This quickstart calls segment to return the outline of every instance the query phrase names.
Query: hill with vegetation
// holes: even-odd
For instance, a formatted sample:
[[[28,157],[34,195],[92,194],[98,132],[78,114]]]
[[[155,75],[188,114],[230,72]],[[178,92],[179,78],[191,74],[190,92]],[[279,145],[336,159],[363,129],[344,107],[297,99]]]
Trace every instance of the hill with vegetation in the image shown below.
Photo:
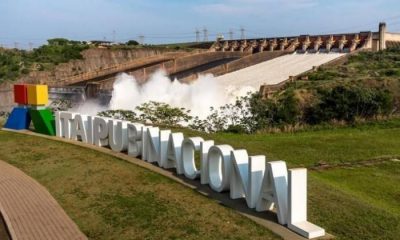
[[[102,48],[100,50],[121,51],[125,52],[125,55],[129,55],[130,51],[159,51],[163,52],[184,51],[190,51],[206,49],[211,45],[211,42],[199,43],[187,43],[165,44],[159,45],[147,44],[143,45],[138,43],[137,41],[131,40],[125,43],[120,43],[104,45],[99,45],[99,43],[94,43],[83,41],[76,41],[60,38],[53,39],[49,39],[48,43],[32,50],[14,49],[10,49],[0,48],[0,84],[5,81],[14,81],[31,72],[46,72],[57,71],[56,67],[63,63],[67,63],[76,60],[83,59],[83,51],[92,48]],[[70,69],[72,74],[79,72],[81,67],[72,67],[75,69]],[[130,60],[127,56],[125,60]],[[61,69],[61,71],[66,71],[66,69]],[[51,72],[52,76],[56,74]]]
[[[353,123],[358,120],[369,119],[375,119],[381,117],[391,117],[399,114],[400,100],[400,48],[394,48],[379,52],[375,52],[363,51],[349,57],[347,61],[343,64],[334,66],[324,66],[320,67],[315,71],[304,75],[297,81],[288,84],[284,90],[277,93],[275,97],[287,94],[294,96],[297,100],[298,116],[301,122],[311,124],[317,124],[323,122],[343,121],[349,123]]]
[[[31,51],[16,49],[8,49],[0,48],[0,83],[4,81],[13,81],[17,79],[23,74],[27,74],[32,71],[41,71],[50,70],[61,63],[65,63],[74,59],[82,59],[81,51],[89,48],[89,45],[82,42],[68,40],[59,38],[57,39],[52,39],[48,40],[48,44],[36,48]]]

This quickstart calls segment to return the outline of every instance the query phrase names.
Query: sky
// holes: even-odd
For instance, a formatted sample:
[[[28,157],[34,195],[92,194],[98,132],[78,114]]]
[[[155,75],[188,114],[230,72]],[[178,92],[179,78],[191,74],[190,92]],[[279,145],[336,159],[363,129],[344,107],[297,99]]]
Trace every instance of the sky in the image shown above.
[[[126,42],[131,39],[139,40],[139,36],[144,36],[144,42],[149,44],[179,42],[188,42],[196,40],[196,28],[200,31],[201,40],[204,40],[203,29],[208,29],[208,40],[215,40],[218,34],[222,34],[226,38],[230,38],[229,31],[233,33],[233,38],[241,38],[240,28],[244,28],[245,38],[263,37],[296,36],[294,35],[370,31],[377,31],[379,21],[387,21],[389,31],[400,32],[400,0],[394,0],[218,0],[0,0],[0,45],[7,47],[29,48],[29,42],[34,47],[45,43],[46,39],[60,37],[77,40],[102,40]]]

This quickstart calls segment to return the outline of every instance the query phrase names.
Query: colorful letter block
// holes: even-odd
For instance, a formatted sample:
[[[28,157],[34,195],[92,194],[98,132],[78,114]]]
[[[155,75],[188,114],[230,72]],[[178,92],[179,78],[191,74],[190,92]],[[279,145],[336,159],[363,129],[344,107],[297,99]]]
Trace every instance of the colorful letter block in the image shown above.
[[[44,109],[38,110],[34,109],[30,109],[29,112],[36,132],[39,133],[52,136],[55,136],[55,123],[54,118],[51,111],[48,109]]]
[[[32,120],[36,132],[48,135],[55,136],[55,125],[54,118],[52,112],[48,109],[41,107],[48,104],[48,89],[47,85],[28,85],[18,84],[14,86],[14,97],[15,103],[26,106],[19,106],[14,108],[9,117],[5,125],[5,129],[6,128],[17,130],[28,129]]]
[[[48,89],[47,85],[27,85],[28,95],[28,104],[38,106],[43,106],[48,104]]]
[[[28,129],[31,121],[31,119],[27,108],[23,107],[15,107],[8,118],[6,123],[4,127],[9,129],[13,129],[18,130]]]
[[[27,86],[22,84],[16,84],[18,85],[14,85],[14,99],[15,103],[17,103],[23,105],[27,105],[28,103]]]

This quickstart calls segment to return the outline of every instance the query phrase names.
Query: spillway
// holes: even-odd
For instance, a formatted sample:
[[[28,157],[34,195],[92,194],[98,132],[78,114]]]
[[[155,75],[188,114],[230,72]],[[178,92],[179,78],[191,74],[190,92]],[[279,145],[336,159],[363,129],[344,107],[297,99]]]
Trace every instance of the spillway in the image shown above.
[[[248,86],[258,90],[261,85],[271,85],[280,83],[286,80],[291,76],[295,76],[310,70],[315,66],[319,66],[345,55],[342,53],[325,53],[299,54],[296,53],[283,56],[267,61],[230,73],[217,77],[216,80],[224,86],[230,86],[241,87]]]

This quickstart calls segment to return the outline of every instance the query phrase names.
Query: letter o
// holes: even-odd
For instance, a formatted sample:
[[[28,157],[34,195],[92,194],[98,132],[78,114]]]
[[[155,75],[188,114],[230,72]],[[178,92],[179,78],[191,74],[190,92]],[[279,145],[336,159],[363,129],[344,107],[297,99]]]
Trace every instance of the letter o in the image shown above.
[[[201,142],[205,142],[204,141],[201,137],[191,137],[193,138],[184,139],[182,143],[182,161],[184,173],[185,176],[190,179],[195,179],[199,177],[200,175],[200,171],[196,168],[195,161],[195,151],[199,151],[200,150]]]
[[[212,146],[209,150],[208,155],[209,173],[208,171],[209,177],[209,181],[210,187],[214,190],[218,192],[223,192],[221,191],[229,190],[230,184],[230,178],[232,165],[231,160],[231,151],[234,149],[228,145],[218,145],[216,146]]]

